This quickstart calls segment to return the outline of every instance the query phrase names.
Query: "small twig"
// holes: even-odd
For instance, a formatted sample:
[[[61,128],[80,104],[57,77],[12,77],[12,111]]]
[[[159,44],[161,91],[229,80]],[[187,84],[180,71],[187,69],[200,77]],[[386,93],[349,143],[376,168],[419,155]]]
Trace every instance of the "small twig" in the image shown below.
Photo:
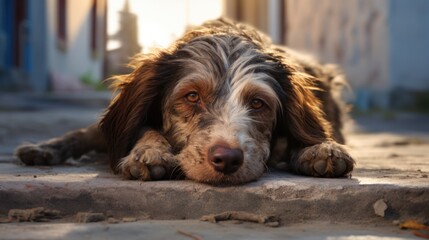
[[[423,238],[429,239],[429,233],[428,231],[426,231],[428,234],[426,234],[420,231],[413,231],[413,234],[416,236]]]
[[[52,210],[46,209],[42,207],[37,207],[39,208],[25,209],[10,209],[8,214],[8,218],[12,221],[25,222],[45,222],[51,220],[56,219],[60,217],[60,212],[56,210]]]
[[[218,221],[237,220],[241,221],[254,222],[266,225],[267,226],[274,227],[278,227],[279,225],[279,219],[273,216],[268,216],[249,213],[245,212],[235,211],[228,211],[218,214],[214,214],[202,216],[200,219],[201,221],[205,221],[213,223],[217,223]]]
[[[178,229],[177,232],[178,233],[190,238],[194,240],[202,240],[204,239],[194,234]]]

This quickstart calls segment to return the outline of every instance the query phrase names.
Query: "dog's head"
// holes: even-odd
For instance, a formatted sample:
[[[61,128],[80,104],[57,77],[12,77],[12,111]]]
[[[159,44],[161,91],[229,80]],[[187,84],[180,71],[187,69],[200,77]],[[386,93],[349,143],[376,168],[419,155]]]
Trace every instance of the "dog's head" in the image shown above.
[[[119,85],[121,92],[108,109],[101,126],[107,141],[113,169],[116,169],[118,159],[127,155],[137,140],[139,131],[147,127],[161,131],[173,147],[181,168],[187,177],[201,182],[220,183],[239,183],[254,180],[261,176],[265,170],[273,140],[273,134],[287,138],[289,145],[310,145],[320,142],[326,130],[320,115],[318,104],[309,87],[308,76],[295,69],[293,62],[287,59],[287,54],[281,50],[273,47],[263,36],[249,28],[220,20],[208,23],[188,33],[169,49],[162,50],[154,54],[144,56],[134,61],[136,68],[130,75],[120,78]]]

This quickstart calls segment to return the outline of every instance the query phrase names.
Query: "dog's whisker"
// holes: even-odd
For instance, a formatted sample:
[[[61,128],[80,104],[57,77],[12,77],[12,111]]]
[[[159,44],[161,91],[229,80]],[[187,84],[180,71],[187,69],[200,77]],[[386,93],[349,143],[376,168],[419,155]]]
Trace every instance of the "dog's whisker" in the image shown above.
[[[178,174],[177,177],[178,178],[182,177],[183,173],[183,172],[180,167],[179,165],[175,166],[171,172],[170,177],[171,180],[176,173]]]

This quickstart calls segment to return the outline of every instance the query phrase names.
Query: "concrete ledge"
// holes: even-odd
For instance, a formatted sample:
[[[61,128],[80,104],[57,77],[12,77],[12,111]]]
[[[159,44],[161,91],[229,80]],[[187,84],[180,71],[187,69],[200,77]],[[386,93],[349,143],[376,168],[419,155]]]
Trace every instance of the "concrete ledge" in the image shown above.
[[[26,167],[19,164],[12,156],[15,146],[25,141],[39,141],[60,135],[71,129],[85,126],[95,121],[101,109],[59,109],[48,110],[0,112],[0,218],[6,216],[10,209],[42,207],[61,211],[64,217],[61,221],[73,221],[70,217],[80,211],[100,212],[117,217],[131,217],[161,219],[197,219],[203,215],[232,210],[279,216],[284,223],[314,220],[321,221],[339,221],[353,223],[361,222],[365,224],[372,221],[386,219],[388,223],[395,219],[420,219],[424,222],[429,221],[429,130],[427,126],[428,116],[398,114],[395,119],[386,120],[382,118],[364,117],[356,119],[358,131],[348,132],[348,148],[358,163],[351,179],[322,179],[305,177],[279,172],[270,172],[259,180],[242,186],[226,187],[217,187],[186,181],[171,181],[149,182],[126,181],[110,173],[106,164],[99,161],[68,162],[68,165],[49,167]],[[380,200],[388,207],[384,211],[383,205],[376,210],[383,218],[375,213],[374,204]]]
[[[63,166],[38,168],[21,166],[11,163],[3,163],[0,169],[0,198],[3,202],[0,206],[0,214],[6,214],[11,208],[23,208],[42,207],[59,210],[67,217],[81,211],[102,212],[116,217],[131,216],[138,217],[145,216],[154,219],[197,219],[206,214],[235,210],[279,216],[283,222],[294,222],[306,220],[331,220],[353,222],[366,222],[382,218],[374,213],[373,204],[381,199],[388,205],[384,219],[426,219],[429,215],[429,188],[428,179],[424,175],[401,178],[392,173],[388,176],[363,170],[357,170],[351,179],[320,179],[298,176],[280,172],[274,172],[267,174],[260,180],[243,186],[215,187],[190,181],[167,181],[149,182],[127,181],[111,174],[106,167],[94,166],[77,167],[73,166]]]

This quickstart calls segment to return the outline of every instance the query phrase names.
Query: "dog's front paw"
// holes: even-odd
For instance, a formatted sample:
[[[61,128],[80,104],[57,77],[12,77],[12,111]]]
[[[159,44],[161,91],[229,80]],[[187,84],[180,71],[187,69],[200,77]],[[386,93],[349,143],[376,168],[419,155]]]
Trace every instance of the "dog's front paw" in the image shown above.
[[[51,148],[37,145],[33,144],[27,144],[19,146],[16,150],[15,154],[24,164],[29,165],[53,165],[62,162],[62,160],[56,150]]]
[[[355,162],[352,157],[350,157],[346,150],[342,146],[335,142],[331,141],[327,141],[313,146],[307,147],[303,149],[299,152],[294,164],[295,170],[300,173],[307,175],[319,177],[340,177],[350,173],[353,169]]]
[[[168,163],[174,162],[174,156],[171,152],[166,149],[160,149],[147,145],[137,145],[131,152],[127,157],[123,158],[121,164],[122,172],[123,176],[127,179],[137,179],[145,181],[162,179],[166,174],[167,169],[166,169],[169,165]]]

